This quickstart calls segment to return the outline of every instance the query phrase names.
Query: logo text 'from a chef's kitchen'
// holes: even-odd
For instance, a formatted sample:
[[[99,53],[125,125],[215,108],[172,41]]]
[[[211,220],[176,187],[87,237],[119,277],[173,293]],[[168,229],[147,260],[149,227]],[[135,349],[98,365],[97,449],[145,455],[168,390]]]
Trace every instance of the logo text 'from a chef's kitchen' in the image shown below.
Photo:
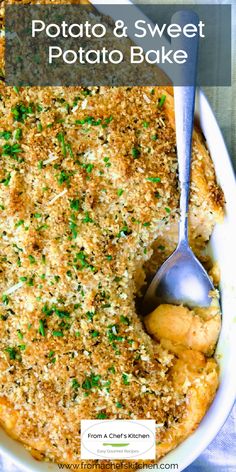
[[[156,427],[154,420],[118,420],[81,420],[81,459],[155,459]]]

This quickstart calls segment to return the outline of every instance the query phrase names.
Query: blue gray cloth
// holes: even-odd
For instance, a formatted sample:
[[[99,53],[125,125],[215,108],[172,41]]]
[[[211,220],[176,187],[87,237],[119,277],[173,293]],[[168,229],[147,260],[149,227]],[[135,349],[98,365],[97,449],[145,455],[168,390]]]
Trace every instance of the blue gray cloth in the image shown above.
[[[216,437],[206,450],[188,467],[185,470],[185,472],[236,472],[236,403],[228,419]]]

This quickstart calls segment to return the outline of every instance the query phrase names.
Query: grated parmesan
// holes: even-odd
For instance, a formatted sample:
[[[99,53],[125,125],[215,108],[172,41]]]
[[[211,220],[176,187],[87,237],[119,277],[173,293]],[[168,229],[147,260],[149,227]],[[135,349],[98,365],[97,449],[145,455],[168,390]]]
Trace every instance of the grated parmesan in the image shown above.
[[[53,199],[48,202],[48,205],[52,205],[54,202],[63,196],[67,193],[67,189],[64,189],[60,194],[56,195]]]

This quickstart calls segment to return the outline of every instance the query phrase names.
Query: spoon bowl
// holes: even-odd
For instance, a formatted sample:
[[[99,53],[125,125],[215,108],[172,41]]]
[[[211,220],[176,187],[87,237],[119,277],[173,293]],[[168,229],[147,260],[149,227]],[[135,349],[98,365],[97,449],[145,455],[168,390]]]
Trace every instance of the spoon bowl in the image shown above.
[[[214,289],[213,284],[204,268],[189,247],[181,243],[174,252],[163,264],[153,279],[145,295],[143,302],[143,313],[147,314],[154,310],[157,306],[163,303],[179,305],[182,304],[192,308],[197,306],[202,307],[208,307],[212,301],[211,293]]]

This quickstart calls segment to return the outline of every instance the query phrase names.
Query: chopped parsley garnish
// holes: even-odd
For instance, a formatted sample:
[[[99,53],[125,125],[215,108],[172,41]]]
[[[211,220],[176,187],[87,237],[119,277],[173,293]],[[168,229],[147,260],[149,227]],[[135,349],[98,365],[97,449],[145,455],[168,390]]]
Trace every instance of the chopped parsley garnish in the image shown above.
[[[150,182],[157,183],[161,182],[161,179],[158,177],[149,177],[145,179]]]
[[[0,134],[0,138],[2,138],[6,140],[6,141],[10,139],[12,135],[11,131],[1,131]]]
[[[53,350],[51,350],[48,355],[48,359],[49,358],[51,363],[55,363],[56,362],[55,353]]]
[[[96,120],[95,118],[91,116],[88,116],[83,119],[79,120],[77,120],[75,122],[76,124],[85,125],[83,124],[88,124],[93,126],[97,126],[101,124],[102,123],[102,119],[100,119],[100,118]]]
[[[90,332],[91,336],[91,337],[95,338],[99,336],[99,332],[95,330],[93,330]]]
[[[8,144],[5,144],[3,147],[2,152],[2,156],[9,156],[15,158],[17,158],[17,154],[21,152],[22,152],[22,150],[21,146],[17,143],[16,143],[12,145]]]
[[[47,317],[52,315],[53,313],[57,316],[62,319],[65,318],[69,319],[70,318],[70,314],[68,311],[58,308],[53,305],[54,306],[49,307],[47,303],[43,306],[42,311]]]
[[[11,112],[12,110],[13,117],[15,121],[19,122],[24,123],[25,119],[30,115],[33,114],[33,110],[31,106],[28,106],[28,107],[22,104],[17,104],[16,106],[12,107]]]
[[[99,375],[94,374],[92,373],[90,377],[91,385],[97,387],[99,385],[99,381],[101,376]]]
[[[130,321],[128,317],[121,315],[120,317],[120,321],[124,324],[128,325],[129,326],[130,325]]]
[[[105,157],[103,160],[105,163],[105,167],[109,168],[111,166],[110,159],[109,157]]]
[[[100,375],[97,375],[92,373],[89,377],[86,377],[82,384],[82,388],[86,390],[90,390],[93,387],[99,387],[100,383]]]
[[[8,186],[10,182],[11,178],[11,174],[9,173],[8,173],[6,178],[2,179],[0,182],[2,184],[5,186]]]
[[[82,166],[86,171],[86,173],[90,174],[92,171],[94,167],[94,165],[92,164],[82,164]]]
[[[169,207],[165,207],[165,209],[166,213],[170,214],[171,213],[171,209]]]
[[[72,238],[75,239],[76,239],[78,234],[77,231],[77,224],[75,222],[75,218],[76,220],[74,213],[73,215],[72,213],[71,218],[69,221],[69,227],[71,231],[72,235]]]
[[[82,384],[82,388],[86,390],[90,390],[92,387],[91,383],[89,379],[90,378],[86,378]]]
[[[3,294],[2,297],[2,301],[4,305],[8,305],[9,303],[9,297],[7,295]]]
[[[11,360],[13,360],[17,359],[17,352],[16,348],[12,347],[8,347],[5,349],[6,350],[4,351],[8,353]]]
[[[119,402],[117,402],[116,405],[117,408],[123,408],[123,404]]]
[[[108,371],[113,374],[117,373],[116,372],[115,368],[113,367],[115,366],[112,366],[108,368]]]
[[[111,116],[102,120],[101,118],[95,119],[95,118],[91,116],[88,116],[84,118],[79,120],[74,121],[76,122],[74,123],[80,125],[88,124],[86,125],[97,126],[101,125],[104,127],[105,127],[112,121],[113,117]]]
[[[75,211],[79,211],[80,207],[80,200],[78,199],[74,199],[70,201],[70,208],[74,210]]]
[[[86,315],[90,322],[91,320],[92,322],[95,313],[90,311],[89,310],[86,314]]]
[[[163,94],[158,100],[158,107],[161,108],[162,108],[164,104],[166,99],[166,95]]]
[[[45,329],[44,322],[41,318],[41,320],[39,320],[39,330],[38,330],[41,335],[41,336],[45,337]]]
[[[21,267],[22,264],[21,263],[20,257],[18,255],[17,262],[17,266],[20,267]]]
[[[123,194],[124,190],[122,189],[118,189],[117,192],[118,197],[119,197]]]
[[[134,159],[135,159],[139,158],[141,153],[140,148],[134,147],[133,147],[131,151],[131,153]]]
[[[33,286],[34,284],[34,279],[32,278],[30,278],[27,283],[28,286]]]
[[[23,339],[23,335],[21,331],[18,329],[17,332],[18,337],[21,341]]]
[[[40,232],[40,231],[48,229],[50,227],[46,224],[45,224],[38,226],[36,229],[36,231]]]
[[[124,385],[129,385],[130,381],[129,383],[129,378],[128,374],[123,373],[122,376],[122,380]]]
[[[63,337],[64,336],[62,331],[56,331],[58,330],[52,332],[53,336],[58,337]]]
[[[76,254],[76,255],[74,259],[74,262],[79,264],[79,268],[77,265],[77,269],[89,268],[90,269],[93,271],[94,271],[94,266],[93,266],[87,261],[87,257],[88,257],[83,250]]]
[[[132,232],[132,230],[128,230],[130,229],[126,226],[123,226],[122,228],[117,235],[117,238],[123,237],[131,234]]]
[[[91,95],[92,93],[92,91],[86,88],[87,89],[83,89],[81,92],[82,95],[87,96]],[[76,97],[75,101],[76,100],[77,100],[76,103],[77,104],[79,98]]]
[[[29,254],[28,258],[31,264],[35,264],[36,262],[36,260],[34,256],[30,255]]]
[[[159,245],[158,248],[160,251],[164,251],[165,250],[165,246],[161,245]]]
[[[143,122],[143,127],[146,128],[150,127],[149,126],[149,123],[146,121]]]
[[[106,118],[105,118],[104,122],[106,123],[104,124],[109,124],[113,119],[113,118],[112,114],[110,117]]]
[[[116,342],[120,342],[124,341],[124,339],[123,337],[118,335],[119,330],[119,326],[116,324],[112,325],[110,325],[108,330],[107,333],[108,340],[111,342],[118,341]]]
[[[89,215],[89,213],[87,212],[85,212],[85,216],[82,220],[83,223],[93,223],[93,221]]]
[[[65,142],[64,133],[60,132],[57,134],[57,138],[60,144],[61,144],[62,152],[62,153],[65,157],[67,153],[66,149],[66,145]]]
[[[59,185],[63,185],[61,184],[66,183],[68,184],[70,180],[71,173],[65,172],[67,171],[62,170],[58,176],[57,180],[58,180]]]
[[[63,310],[53,307],[52,309],[55,314],[60,318],[68,318],[66,319],[70,318],[70,314],[67,311]]]
[[[107,417],[107,415],[105,413],[101,412],[97,414],[96,418],[99,419],[106,419]]]
[[[74,378],[73,380],[72,378],[72,382],[71,385],[73,389],[77,390],[80,386],[80,385],[76,378]]]
[[[21,128],[19,128],[15,131],[14,138],[16,140],[20,140],[22,137],[22,132]]]
[[[24,224],[24,220],[18,220],[18,221],[15,225],[16,229],[17,228],[23,225]]]
[[[22,344],[18,346],[21,351],[22,349],[22,351],[26,349],[26,345],[24,344]]]

